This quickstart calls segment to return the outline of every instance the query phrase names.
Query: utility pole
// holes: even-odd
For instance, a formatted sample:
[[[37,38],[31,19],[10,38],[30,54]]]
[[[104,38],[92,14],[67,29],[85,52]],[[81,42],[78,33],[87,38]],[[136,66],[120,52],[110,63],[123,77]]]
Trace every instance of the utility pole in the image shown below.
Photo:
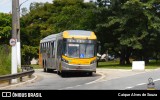
[[[16,6],[17,10],[17,63],[19,68],[21,68],[21,50],[20,37],[20,11],[19,0],[17,0],[16,4],[17,2]]]
[[[17,44],[16,46],[17,42],[16,44],[17,40],[17,0],[12,0],[12,39],[10,40],[10,44],[12,44],[12,51],[11,64],[12,64],[11,68],[12,66],[11,70],[11,74],[13,74],[17,73]],[[12,78],[11,83],[17,83],[17,79],[13,79]]]

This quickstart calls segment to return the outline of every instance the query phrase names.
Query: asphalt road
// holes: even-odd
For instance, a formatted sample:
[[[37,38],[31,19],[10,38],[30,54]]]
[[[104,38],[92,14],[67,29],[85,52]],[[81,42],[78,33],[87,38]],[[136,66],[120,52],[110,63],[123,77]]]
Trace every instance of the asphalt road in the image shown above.
[[[85,84],[90,82],[94,82],[96,80],[101,77],[101,75],[94,73],[93,76],[87,76],[89,75],[79,73],[79,74],[72,73],[67,75],[67,76],[63,78],[60,76],[55,73],[57,72],[52,72],[48,73],[44,72],[41,70],[37,70],[36,69],[35,74],[38,78],[33,82],[29,84],[25,84],[21,86],[15,87],[10,88],[16,90],[22,90],[20,89],[27,90],[56,90],[69,89],[70,87],[74,87]]]
[[[129,90],[127,89],[132,90],[145,90],[149,89],[147,87],[148,82],[149,84],[148,79],[148,78],[152,78],[154,83],[155,83],[155,89],[160,90],[160,69],[156,70],[155,70],[147,72],[134,75],[130,76],[122,77],[109,80],[103,80],[103,81],[91,84],[77,87],[71,88],[74,89],[88,89],[93,90],[91,89],[95,90],[93,89],[106,90]]]
[[[98,71],[98,73],[94,73],[93,76],[89,76],[82,74],[71,74],[67,77],[63,78],[60,76],[55,73],[57,72],[46,73],[41,70],[36,70],[35,76],[36,74],[38,77],[34,82],[20,86],[12,88],[12,89],[19,90],[23,89],[24,90],[147,90],[148,88],[147,84],[149,83],[148,78],[152,78],[155,85],[155,89],[160,90],[160,69],[150,71],[138,72],[123,70],[107,70],[109,69],[105,70]]]

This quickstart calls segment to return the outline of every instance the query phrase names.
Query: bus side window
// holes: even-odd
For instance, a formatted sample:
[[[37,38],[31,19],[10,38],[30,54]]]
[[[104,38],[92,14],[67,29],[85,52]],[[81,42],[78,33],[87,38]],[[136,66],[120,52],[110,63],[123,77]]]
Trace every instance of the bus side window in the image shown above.
[[[58,40],[58,51],[57,49],[58,52],[57,53],[58,57],[61,57],[62,53],[62,40]]]
[[[45,53],[47,50],[47,42],[45,42]]]
[[[48,42],[48,51],[50,47],[50,42]]]
[[[44,43],[44,52],[46,48],[46,43]]]
[[[51,43],[52,47],[52,56],[53,58],[55,54],[54,51],[55,53],[54,48],[54,41]]]
[[[45,53],[47,49],[47,41],[45,44]]]
[[[51,42],[48,42],[48,54],[50,58],[52,57],[51,44]]]
[[[46,44],[46,48],[48,51],[48,41]]]

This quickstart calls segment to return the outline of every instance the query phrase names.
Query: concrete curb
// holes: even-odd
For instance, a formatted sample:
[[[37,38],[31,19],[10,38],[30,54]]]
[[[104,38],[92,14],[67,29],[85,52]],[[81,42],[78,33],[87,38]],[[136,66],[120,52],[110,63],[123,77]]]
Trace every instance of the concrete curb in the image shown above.
[[[0,87],[0,90],[5,89],[9,89],[10,88],[19,86],[24,84],[33,82],[36,78],[37,80],[37,75],[32,75],[35,77],[31,79],[24,82],[22,82],[15,84],[7,85],[9,86]]]

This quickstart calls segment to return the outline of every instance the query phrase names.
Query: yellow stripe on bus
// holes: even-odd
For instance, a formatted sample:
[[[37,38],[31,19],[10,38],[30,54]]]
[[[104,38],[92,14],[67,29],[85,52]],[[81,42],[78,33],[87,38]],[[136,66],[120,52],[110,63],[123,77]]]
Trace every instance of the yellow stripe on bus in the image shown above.
[[[94,32],[92,32],[90,36],[83,36],[79,35],[75,36],[69,35],[68,31],[64,31],[63,33],[63,37],[66,38],[70,38],[83,39],[97,39]]]
[[[92,61],[96,60],[96,57],[90,58],[82,58],[84,59],[80,58],[71,58],[64,56],[61,57],[69,62],[69,64],[82,65],[89,65]]]

